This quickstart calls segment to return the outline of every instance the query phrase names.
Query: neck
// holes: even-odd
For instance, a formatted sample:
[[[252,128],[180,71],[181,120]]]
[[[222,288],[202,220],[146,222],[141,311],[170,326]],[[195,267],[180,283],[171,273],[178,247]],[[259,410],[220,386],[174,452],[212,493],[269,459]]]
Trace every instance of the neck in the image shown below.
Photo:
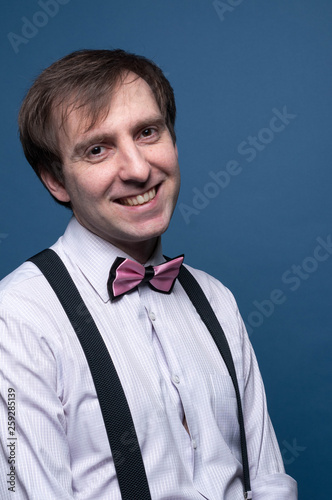
[[[115,245],[117,246],[131,257],[141,264],[145,264],[149,259],[155,250],[158,242],[158,237],[143,242],[131,243],[127,245]]]
[[[135,242],[125,241],[125,242],[116,240],[112,238],[109,238],[107,234],[102,234],[94,231],[86,225],[82,223],[75,213],[74,215],[77,221],[84,227],[101,238],[107,241],[126,253],[127,254],[141,264],[145,264],[153,253],[156,247],[158,242],[159,236],[149,239],[145,241]]]

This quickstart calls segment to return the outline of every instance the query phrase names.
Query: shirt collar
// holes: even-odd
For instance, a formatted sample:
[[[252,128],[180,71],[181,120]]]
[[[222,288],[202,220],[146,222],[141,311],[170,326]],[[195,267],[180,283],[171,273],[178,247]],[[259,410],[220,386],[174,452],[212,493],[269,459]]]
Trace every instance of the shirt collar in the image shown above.
[[[81,225],[74,216],[72,217],[62,238],[61,239],[64,252],[74,267],[78,268],[85,278],[95,290],[105,303],[109,300],[107,284],[110,269],[116,257],[122,257],[134,260],[133,258],[115,246],[90,231]],[[157,265],[165,261],[162,252],[161,238],[159,237],[155,251],[145,265]]]

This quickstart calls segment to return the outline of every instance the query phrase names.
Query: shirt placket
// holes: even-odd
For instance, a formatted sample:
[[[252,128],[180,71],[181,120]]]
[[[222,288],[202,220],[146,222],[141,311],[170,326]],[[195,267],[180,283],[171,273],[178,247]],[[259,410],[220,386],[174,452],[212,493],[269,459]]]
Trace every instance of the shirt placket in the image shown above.
[[[170,342],[165,341],[166,335],[160,335],[160,329],[167,330],[167,326],[160,324],[158,316],[158,308],[151,301],[146,307],[147,314],[152,324],[153,346],[161,374],[165,382],[165,387],[167,392],[165,400],[166,410],[171,419],[171,427],[181,425],[186,434],[182,434],[186,436],[183,441],[184,445],[181,450],[182,455],[185,463],[190,472],[190,476],[194,481],[194,475],[195,465],[200,454],[199,447],[199,433],[192,397],[193,392],[189,387],[177,356]],[[176,408],[177,420],[175,423],[174,412],[171,412],[166,400],[172,400],[172,406]]]

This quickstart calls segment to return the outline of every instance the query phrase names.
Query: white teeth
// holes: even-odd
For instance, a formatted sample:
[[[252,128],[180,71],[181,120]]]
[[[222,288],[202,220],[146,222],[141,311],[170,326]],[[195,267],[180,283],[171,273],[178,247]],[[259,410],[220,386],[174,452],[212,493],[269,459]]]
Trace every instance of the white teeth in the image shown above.
[[[132,206],[141,205],[146,203],[152,200],[156,195],[156,190],[157,189],[153,188],[151,190],[147,192],[142,195],[139,195],[135,197],[128,198],[124,198],[120,200],[121,204],[128,206]]]

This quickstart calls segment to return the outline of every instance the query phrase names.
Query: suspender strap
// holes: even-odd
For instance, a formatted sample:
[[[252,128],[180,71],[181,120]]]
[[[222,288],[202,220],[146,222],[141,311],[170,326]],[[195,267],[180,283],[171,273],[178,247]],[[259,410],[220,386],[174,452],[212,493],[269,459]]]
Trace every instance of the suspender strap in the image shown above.
[[[106,346],[95,323],[78,291],[63,262],[53,250],[48,249],[41,252],[30,259],[43,273],[58,297],[77,335],[86,356],[92,376],[99,401],[110,445],[122,498],[124,500],[133,500],[137,499],[150,500],[151,497],[143,461],[134,425],[128,404],[120,381]]]
[[[182,265],[178,279],[213,338],[224,360],[233,383],[236,395],[238,410],[238,416],[240,431],[241,448],[244,480],[244,499],[252,499],[250,483],[248,457],[241,399],[233,359],[225,334],[212,308],[199,284],[190,272]]]
[[[123,500],[131,500],[138,499],[151,500],[147,478],[135,428],[127,401],[120,381],[110,355],[99,331],[78,290],[61,259],[52,249],[46,249],[30,259],[43,273],[56,294],[78,337],[89,365],[102,413],[113,458],[121,494]],[[182,265],[178,279],[213,338],[224,360],[233,383],[237,400],[244,479],[244,499],[252,499],[250,485],[249,468],[241,399],[234,365],[230,349],[222,328],[202,289],[196,280],[185,267]],[[130,448],[127,439],[130,434]]]

